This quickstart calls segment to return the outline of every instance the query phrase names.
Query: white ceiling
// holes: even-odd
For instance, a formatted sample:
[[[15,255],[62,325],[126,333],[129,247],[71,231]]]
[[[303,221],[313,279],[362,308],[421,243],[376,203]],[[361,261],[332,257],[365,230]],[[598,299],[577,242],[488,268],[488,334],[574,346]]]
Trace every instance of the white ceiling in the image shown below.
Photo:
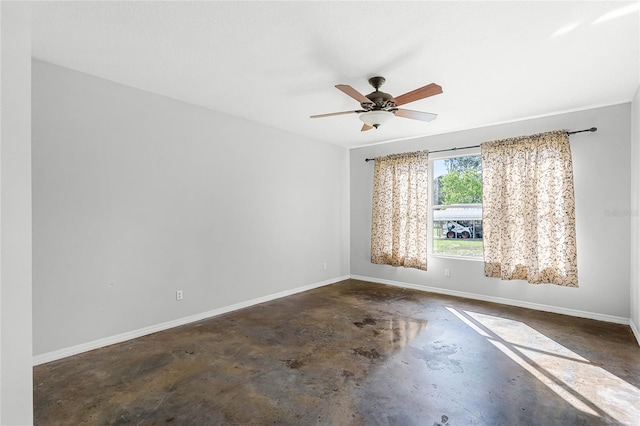
[[[66,2],[51,1],[33,4],[33,57],[124,84],[265,124],[299,135],[348,147],[446,132],[562,112],[631,101],[640,81],[639,2],[595,1],[506,2],[502,1],[390,2]],[[442,86],[445,93],[403,106],[407,108],[437,113],[439,118],[428,123],[397,117],[378,129],[363,132],[356,114],[310,120],[309,115],[359,109],[358,103],[332,86],[345,83],[366,94],[373,90],[366,81],[377,74],[388,79],[382,90],[396,96],[435,81]]]

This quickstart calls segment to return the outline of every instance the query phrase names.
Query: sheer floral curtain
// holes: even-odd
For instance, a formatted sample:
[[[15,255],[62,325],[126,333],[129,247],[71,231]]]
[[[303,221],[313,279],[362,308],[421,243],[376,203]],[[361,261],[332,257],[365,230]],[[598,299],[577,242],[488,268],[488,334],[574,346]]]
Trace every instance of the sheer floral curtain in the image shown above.
[[[419,152],[398,154],[375,158],[371,242],[371,263],[414,268],[427,270],[427,213],[428,151]]]
[[[515,279],[526,280],[531,283],[548,283],[572,287],[578,287],[575,224],[575,206],[572,161],[568,137],[565,131],[554,131],[541,134],[483,143],[481,147],[483,167],[483,229],[485,268],[485,276],[508,280]]]

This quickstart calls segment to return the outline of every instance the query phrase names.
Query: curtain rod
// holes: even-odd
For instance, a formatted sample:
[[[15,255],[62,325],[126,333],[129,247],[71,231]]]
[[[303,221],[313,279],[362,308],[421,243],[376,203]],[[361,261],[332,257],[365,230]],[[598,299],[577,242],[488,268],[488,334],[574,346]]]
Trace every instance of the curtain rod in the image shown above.
[[[477,148],[481,146],[479,145],[472,145],[474,146],[456,147],[448,149],[443,149],[439,150],[429,151],[429,153],[433,153],[453,151],[464,149]],[[597,127],[590,127],[592,128],[575,131],[566,131],[567,135],[570,135],[583,132],[593,132],[597,131]],[[365,161],[366,162],[374,161],[376,159],[372,158],[366,158]]]

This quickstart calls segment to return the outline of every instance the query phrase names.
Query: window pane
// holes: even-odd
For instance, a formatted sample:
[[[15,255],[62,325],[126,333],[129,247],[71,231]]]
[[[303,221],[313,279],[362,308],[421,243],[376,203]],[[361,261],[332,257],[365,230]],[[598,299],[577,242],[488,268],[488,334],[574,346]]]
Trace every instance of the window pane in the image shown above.
[[[482,227],[482,167],[480,155],[475,155],[437,160],[433,162],[434,177],[433,237],[433,254],[439,255],[478,258],[483,258]]]

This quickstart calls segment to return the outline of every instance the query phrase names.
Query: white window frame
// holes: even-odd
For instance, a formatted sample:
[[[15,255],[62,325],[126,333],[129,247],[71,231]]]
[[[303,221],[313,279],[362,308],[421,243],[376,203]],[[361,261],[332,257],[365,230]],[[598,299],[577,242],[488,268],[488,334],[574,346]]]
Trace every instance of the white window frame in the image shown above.
[[[434,184],[434,168],[433,163],[437,160],[442,160],[450,158],[469,156],[481,155],[481,151],[479,147],[436,153],[429,153],[429,165],[428,169],[429,189],[428,199],[429,201],[428,215],[427,234],[427,255],[432,258],[455,259],[478,262],[483,262],[484,258],[477,258],[465,256],[455,256],[439,254],[434,254],[433,250],[434,240],[433,236],[434,232],[433,226],[434,196],[435,191]]]

